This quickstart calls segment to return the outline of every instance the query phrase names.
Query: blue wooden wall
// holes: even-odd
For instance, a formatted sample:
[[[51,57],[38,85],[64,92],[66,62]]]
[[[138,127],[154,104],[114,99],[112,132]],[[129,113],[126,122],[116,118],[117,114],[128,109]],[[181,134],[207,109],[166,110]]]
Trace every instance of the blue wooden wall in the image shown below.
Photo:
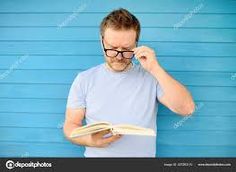
[[[141,44],[149,45],[157,51],[159,61],[166,70],[190,89],[197,105],[196,113],[190,118],[184,118],[174,114],[164,107],[160,105],[158,117],[157,157],[236,157],[236,1],[228,0],[139,0],[134,1],[130,0],[109,1],[105,0],[90,0],[86,1],[72,0],[0,0],[0,156],[5,157],[13,156],[18,157],[82,157],[84,149],[68,142],[64,137],[62,131],[66,100],[70,86],[77,73],[103,62],[103,58],[99,40],[99,25],[103,17],[110,11],[119,7],[126,8],[135,14],[140,20],[142,25]]]

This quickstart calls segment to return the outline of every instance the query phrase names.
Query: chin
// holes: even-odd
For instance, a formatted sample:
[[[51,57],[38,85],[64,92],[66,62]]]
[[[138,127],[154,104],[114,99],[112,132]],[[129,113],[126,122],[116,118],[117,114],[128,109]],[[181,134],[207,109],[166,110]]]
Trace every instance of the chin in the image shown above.
[[[126,65],[122,65],[118,64],[117,66],[116,64],[114,65],[113,63],[112,68],[112,69],[118,72],[122,72],[124,69],[125,71]]]
[[[124,71],[125,68],[114,68],[113,66],[113,70],[117,72],[121,72]]]

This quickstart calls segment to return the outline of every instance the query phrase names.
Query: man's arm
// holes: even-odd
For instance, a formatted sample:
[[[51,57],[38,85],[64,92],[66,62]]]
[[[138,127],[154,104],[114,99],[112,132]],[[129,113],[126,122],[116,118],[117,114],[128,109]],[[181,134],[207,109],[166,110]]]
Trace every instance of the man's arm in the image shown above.
[[[174,112],[183,115],[189,115],[193,113],[195,108],[195,105],[191,96],[191,95],[187,89],[180,83],[171,77],[161,66],[157,65],[155,66],[151,72],[151,73],[158,81],[164,93],[164,95],[159,98],[159,101],[170,109]]]
[[[159,101],[166,106],[172,111],[182,115],[189,115],[193,113],[195,108],[195,105],[190,93],[188,91],[184,86],[173,78],[161,67],[156,59],[155,51],[150,48],[145,46],[141,46],[134,49],[134,52],[135,56],[143,67],[146,70],[156,78],[162,89],[164,93],[164,95],[159,98]]]
[[[69,108],[66,110],[66,114],[64,126],[63,128],[64,132],[65,135],[68,140],[75,144],[86,146],[95,147],[105,147],[109,145],[110,143],[115,141],[119,139],[120,137],[120,135],[115,135],[107,138],[103,138],[104,136],[105,135],[109,133],[111,131],[104,131],[89,135],[87,135],[75,138],[71,138],[69,137],[72,131],[76,128],[82,126],[82,122],[85,116],[85,109],[83,108],[73,109]]]

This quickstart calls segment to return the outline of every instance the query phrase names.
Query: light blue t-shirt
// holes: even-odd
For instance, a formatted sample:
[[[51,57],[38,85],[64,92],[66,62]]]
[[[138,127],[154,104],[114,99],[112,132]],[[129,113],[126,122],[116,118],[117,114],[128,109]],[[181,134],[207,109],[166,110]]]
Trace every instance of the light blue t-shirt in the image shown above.
[[[162,90],[156,79],[139,65],[133,64],[129,70],[122,72],[114,72],[108,69],[105,63],[99,65],[78,74],[73,83],[70,90],[67,103],[67,108],[86,108],[86,113],[85,115],[86,123],[89,124],[100,121],[106,121],[115,124],[131,124],[154,129],[156,132],[156,120],[158,100],[163,94]],[[123,135],[120,139],[112,143],[107,147],[103,148],[89,147],[85,147],[84,157],[155,157],[156,149],[156,137]]]

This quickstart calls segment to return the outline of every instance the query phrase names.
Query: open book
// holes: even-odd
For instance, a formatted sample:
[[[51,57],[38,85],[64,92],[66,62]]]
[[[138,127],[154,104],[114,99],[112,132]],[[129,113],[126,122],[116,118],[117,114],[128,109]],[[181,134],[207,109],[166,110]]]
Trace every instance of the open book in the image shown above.
[[[156,136],[156,135],[155,131],[149,128],[145,128],[133,125],[127,124],[122,124],[112,125],[111,123],[107,122],[95,122],[97,123],[90,124],[74,129],[71,134],[70,137],[74,138],[77,137],[90,134],[95,133],[106,130],[110,130],[113,135],[119,134],[124,135],[137,135],[152,136]]]

